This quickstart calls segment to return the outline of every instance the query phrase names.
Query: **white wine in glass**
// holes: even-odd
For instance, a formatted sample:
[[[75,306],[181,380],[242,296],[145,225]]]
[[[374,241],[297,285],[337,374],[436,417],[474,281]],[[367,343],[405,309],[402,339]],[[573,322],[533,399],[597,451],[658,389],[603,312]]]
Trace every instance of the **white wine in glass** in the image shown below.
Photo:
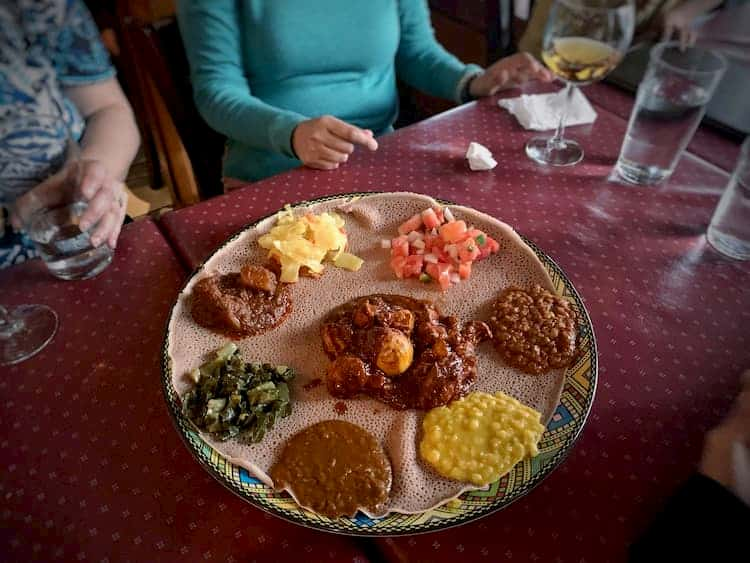
[[[564,93],[565,101],[556,132],[552,137],[533,137],[526,145],[526,153],[533,160],[540,163],[557,166],[567,166],[575,164],[583,158],[583,150],[577,142],[564,137],[564,123],[575,86],[588,84],[603,78],[619,64],[632,38],[635,21],[635,9],[632,0],[556,0],[552,6],[545,29],[542,50],[542,60],[550,71],[566,83]]]

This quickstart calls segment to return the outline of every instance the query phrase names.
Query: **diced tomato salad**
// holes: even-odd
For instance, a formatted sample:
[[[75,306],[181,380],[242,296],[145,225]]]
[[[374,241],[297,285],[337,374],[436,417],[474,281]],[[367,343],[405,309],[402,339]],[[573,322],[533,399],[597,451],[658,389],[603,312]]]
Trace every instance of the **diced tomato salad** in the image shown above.
[[[499,243],[480,230],[467,225],[463,220],[454,220],[449,210],[437,207],[433,207],[411,217],[397,228],[400,235],[390,240],[391,258],[390,265],[398,279],[416,278],[426,283],[436,280],[443,292],[456,283],[469,278],[473,263],[485,258],[499,250]],[[389,246],[385,240],[383,246]]]

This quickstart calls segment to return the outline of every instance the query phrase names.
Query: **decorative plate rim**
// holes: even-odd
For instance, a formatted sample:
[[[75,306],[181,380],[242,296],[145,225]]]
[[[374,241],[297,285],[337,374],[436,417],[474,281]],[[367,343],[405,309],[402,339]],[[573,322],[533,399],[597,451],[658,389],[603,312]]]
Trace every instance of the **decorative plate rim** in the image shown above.
[[[482,518],[507,507],[525,496],[534,489],[558,467],[568,457],[584,428],[594,402],[598,380],[598,352],[594,330],[589,314],[577,290],[559,265],[532,241],[517,231],[522,240],[532,249],[550,275],[557,274],[569,296],[575,301],[576,307],[581,314],[579,325],[584,327],[584,336],[588,336],[587,354],[590,358],[590,382],[580,415],[574,419],[574,429],[560,448],[545,465],[544,470],[538,472],[524,482],[521,489],[513,492],[512,498],[490,503],[467,513],[447,518],[435,518],[419,524],[411,524],[392,530],[362,527],[357,529],[335,528],[334,524],[340,519],[324,519],[311,513],[315,518],[288,513],[263,498],[243,489],[211,463],[209,450],[227,465],[232,466],[232,473],[246,470],[233,465],[200,439],[189,421],[184,418],[179,407],[177,394],[172,384],[172,372],[169,353],[170,324],[180,297],[191,280],[202,270],[206,263],[231,242],[263,221],[277,214],[277,210],[253,220],[232,234],[211,252],[187,277],[170,309],[165,323],[161,357],[162,389],[171,420],[178,434],[190,453],[207,472],[224,487],[253,506],[289,522],[320,531],[358,537],[393,537],[434,532],[462,525]],[[372,191],[331,194],[289,204],[294,209],[338,199],[344,200],[374,195],[384,195],[395,192]],[[444,199],[419,193],[445,205],[461,205]],[[563,393],[568,384],[569,372],[580,360],[565,371]],[[196,445],[187,435],[188,431],[195,435],[203,446]],[[478,491],[468,491],[458,497],[459,499]]]

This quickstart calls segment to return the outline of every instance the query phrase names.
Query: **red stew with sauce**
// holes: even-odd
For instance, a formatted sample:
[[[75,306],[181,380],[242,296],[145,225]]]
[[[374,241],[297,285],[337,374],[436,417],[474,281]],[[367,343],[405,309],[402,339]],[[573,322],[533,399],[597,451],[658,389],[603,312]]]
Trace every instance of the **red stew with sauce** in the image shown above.
[[[398,409],[412,408],[425,410],[446,404],[466,394],[476,378],[476,364],[475,345],[491,336],[486,323],[476,321],[461,324],[455,316],[441,316],[432,303],[397,295],[372,295],[353,300],[335,309],[327,316],[321,329],[324,350],[333,362],[327,370],[326,383],[330,394],[338,398],[350,398],[360,394],[366,394]]]
[[[209,276],[198,281],[193,288],[191,314],[196,323],[210,330],[235,339],[243,338],[263,333],[281,324],[292,311],[291,291],[286,284],[276,284],[276,275],[264,268],[257,266],[245,266],[240,273],[233,273]]]

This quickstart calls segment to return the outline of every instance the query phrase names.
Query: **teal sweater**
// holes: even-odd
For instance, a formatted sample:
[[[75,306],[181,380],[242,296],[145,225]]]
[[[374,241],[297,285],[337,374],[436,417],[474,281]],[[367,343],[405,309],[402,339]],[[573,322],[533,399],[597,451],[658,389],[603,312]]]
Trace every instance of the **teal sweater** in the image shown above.
[[[178,18],[190,65],[195,99],[198,109],[209,124],[228,138],[224,175],[253,181],[300,165],[291,148],[291,135],[298,122],[328,114],[378,134],[389,131],[398,113],[396,76],[415,88],[446,99],[457,99],[463,78],[482,69],[473,65],[465,65],[442,48],[434,38],[426,0],[179,0]]]

